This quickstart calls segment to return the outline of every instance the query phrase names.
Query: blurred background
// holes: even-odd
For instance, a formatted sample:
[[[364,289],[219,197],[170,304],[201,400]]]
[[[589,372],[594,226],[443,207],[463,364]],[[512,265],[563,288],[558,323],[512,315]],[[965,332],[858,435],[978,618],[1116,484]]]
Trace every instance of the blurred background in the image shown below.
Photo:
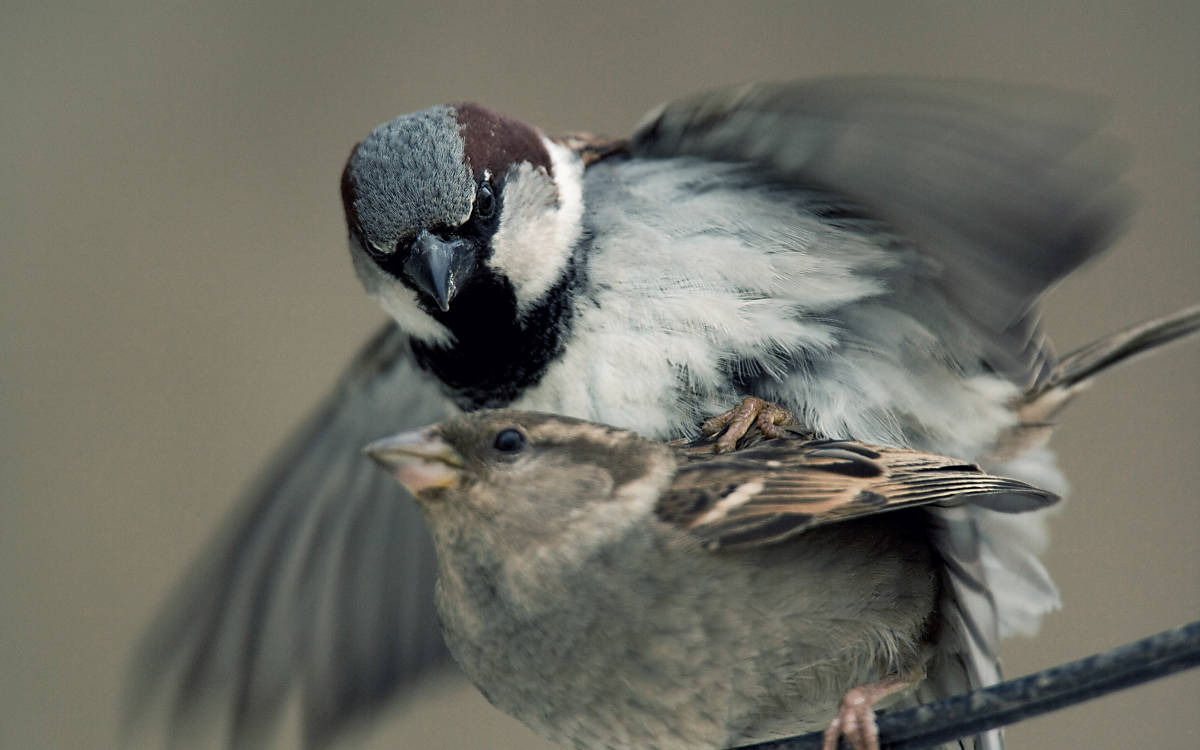
[[[551,131],[582,129],[620,136],[658,101],[729,82],[853,72],[966,76],[1055,85],[1108,95],[1115,105],[1111,131],[1132,145],[1130,178],[1142,201],[1131,227],[1109,254],[1062,285],[1047,301],[1048,327],[1063,351],[1128,324],[1200,299],[1200,3],[1010,3],[986,9],[948,2],[565,4],[140,2],[77,3],[7,0],[0,13],[0,748],[114,748],[119,685],[133,639],[258,467],[329,385],[382,314],[362,295],[349,265],[336,183],[348,151],[371,127],[395,115],[450,100],[475,99]],[[1113,373],[1069,411],[1055,441],[1075,493],[1056,521],[1048,562],[1063,590],[1065,610],[1048,618],[1039,637],[1006,642],[1006,671],[1013,676],[1082,656],[1200,617],[1200,459],[1200,342],[1192,341]],[[1020,725],[1010,731],[1011,748],[1195,747],[1200,673],[1193,672]],[[349,748],[545,747],[460,682],[447,678],[345,742]],[[292,747],[296,732],[285,729],[278,746]]]

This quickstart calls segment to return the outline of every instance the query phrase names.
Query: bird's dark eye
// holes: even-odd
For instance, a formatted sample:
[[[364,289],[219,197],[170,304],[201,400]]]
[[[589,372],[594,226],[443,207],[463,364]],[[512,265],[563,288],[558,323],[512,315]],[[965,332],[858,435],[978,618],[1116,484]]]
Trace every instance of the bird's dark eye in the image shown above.
[[[494,449],[502,453],[506,453],[511,454],[519,452],[526,446],[526,438],[519,430],[512,428],[506,428],[497,433],[493,443]]]
[[[489,181],[485,180],[480,185],[478,189],[475,204],[475,213],[477,218],[483,221],[491,220],[495,215],[497,201],[492,187]]]

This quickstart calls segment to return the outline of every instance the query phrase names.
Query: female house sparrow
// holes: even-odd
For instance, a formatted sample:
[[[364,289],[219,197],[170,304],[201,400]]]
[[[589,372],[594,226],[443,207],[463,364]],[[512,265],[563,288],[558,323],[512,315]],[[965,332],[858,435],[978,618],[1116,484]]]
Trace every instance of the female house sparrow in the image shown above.
[[[582,749],[694,750],[729,747],[825,727],[843,695],[876,698],[911,687],[923,679],[931,662],[955,652],[938,643],[957,636],[942,629],[937,612],[947,582],[933,540],[940,522],[920,506],[973,503],[1010,513],[1037,509],[1057,500],[1055,495],[938,455],[848,441],[808,440],[795,433],[722,457],[708,444],[661,444],[612,427],[543,414],[503,410],[478,412],[373,443],[366,451],[416,497],[432,532],[438,559],[437,605],[446,641],[459,664],[490,701],[552,740]],[[828,750],[845,730],[857,748],[878,748],[872,715],[859,703],[845,704],[826,736]]]
[[[215,694],[229,698],[235,741],[265,726],[299,683],[308,743],[322,746],[342,727],[445,658],[432,608],[433,550],[414,509],[360,456],[360,446],[388,431],[483,407],[521,407],[604,422],[668,440],[748,394],[780,403],[814,434],[952,455],[1057,491],[1063,483],[1043,442],[1048,415],[1098,369],[1161,340],[1101,341],[1094,367],[1064,368],[1043,341],[1036,303],[1046,288],[1103,248],[1125,210],[1114,164],[1095,135],[1096,105],[1084,98],[1011,86],[886,79],[833,79],[727,90],[667,105],[649,116],[627,141],[554,137],[477,105],[451,105],[403,116],[373,130],[351,153],[341,182],[354,266],[366,289],[395,319],[370,342],[317,414],[288,445],[153,626],[138,656],[133,706],[172,679],[173,700],[184,715]],[[995,679],[994,644],[1000,633],[1033,628],[1058,595],[1036,556],[1043,539],[1038,520],[967,506],[941,510],[943,555],[953,560],[954,606],[939,610],[967,638],[959,661],[945,660],[926,683],[934,698]],[[1195,311],[1153,330],[1194,329]]]

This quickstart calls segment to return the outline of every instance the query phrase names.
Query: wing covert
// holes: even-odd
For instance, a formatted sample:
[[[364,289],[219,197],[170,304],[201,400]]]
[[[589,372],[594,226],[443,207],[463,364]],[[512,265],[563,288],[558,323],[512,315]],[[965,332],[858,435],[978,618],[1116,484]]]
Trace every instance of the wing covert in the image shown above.
[[[1055,503],[1057,496],[1018,481],[990,475],[973,464],[934,454],[844,440],[805,440],[777,439],[727,454],[712,454],[709,445],[679,447],[686,459],[656,509],[659,518],[691,533],[712,549],[777,543],[818,526],[911,507],[934,504],[952,506],[969,502],[1001,512],[1023,512]]]

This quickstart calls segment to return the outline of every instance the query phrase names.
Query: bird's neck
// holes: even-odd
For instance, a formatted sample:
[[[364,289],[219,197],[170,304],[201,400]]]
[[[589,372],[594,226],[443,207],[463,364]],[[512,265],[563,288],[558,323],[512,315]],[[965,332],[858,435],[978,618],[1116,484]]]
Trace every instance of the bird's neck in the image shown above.
[[[505,407],[539,382],[551,362],[561,354],[572,320],[571,298],[577,284],[577,264],[571,263],[557,282],[536,302],[523,311],[519,309],[511,285],[501,277],[487,272],[481,274],[455,299],[450,311],[434,315],[453,337],[451,343],[431,343],[415,338],[411,341],[412,350],[419,365],[434,375],[452,400],[463,410]]]

